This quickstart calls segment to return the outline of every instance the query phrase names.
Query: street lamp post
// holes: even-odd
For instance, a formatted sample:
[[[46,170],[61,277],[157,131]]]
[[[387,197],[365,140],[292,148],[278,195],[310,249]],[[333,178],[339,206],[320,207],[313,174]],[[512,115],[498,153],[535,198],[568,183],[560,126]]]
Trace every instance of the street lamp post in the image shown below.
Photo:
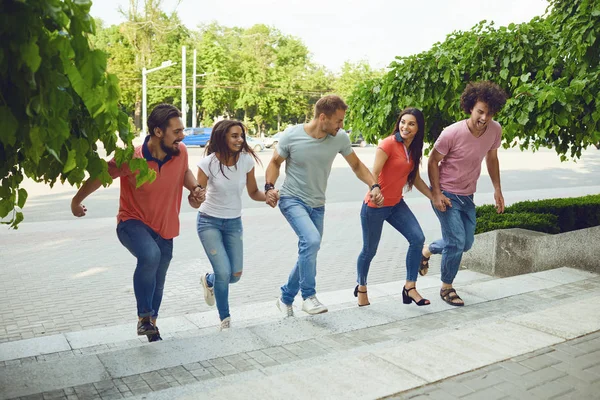
[[[176,64],[170,60],[162,62],[160,66],[149,70],[143,67],[142,74],[142,87],[143,93],[142,116],[142,130],[141,137],[145,136],[144,134],[144,130],[147,123],[147,80],[146,76],[150,73],[163,69]]]
[[[196,74],[196,69],[197,63],[196,61],[197,51],[198,50],[194,49],[194,53],[193,58],[194,56],[193,65],[193,93],[192,116],[192,127],[196,127],[197,112],[196,91],[196,78],[216,73],[216,71],[214,72],[208,73]]]

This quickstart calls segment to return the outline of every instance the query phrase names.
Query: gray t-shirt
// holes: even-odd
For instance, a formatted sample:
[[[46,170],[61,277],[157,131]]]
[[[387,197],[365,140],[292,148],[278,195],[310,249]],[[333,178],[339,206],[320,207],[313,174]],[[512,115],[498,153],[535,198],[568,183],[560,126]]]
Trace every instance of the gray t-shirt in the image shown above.
[[[336,136],[328,135],[321,139],[315,139],[306,132],[303,123],[289,128],[281,135],[277,148],[278,154],[287,159],[285,168],[286,176],[280,192],[281,196],[293,196],[299,198],[310,207],[322,207],[325,203],[325,194],[332,164],[338,152],[346,157],[353,152],[350,139],[345,131],[340,130]]]

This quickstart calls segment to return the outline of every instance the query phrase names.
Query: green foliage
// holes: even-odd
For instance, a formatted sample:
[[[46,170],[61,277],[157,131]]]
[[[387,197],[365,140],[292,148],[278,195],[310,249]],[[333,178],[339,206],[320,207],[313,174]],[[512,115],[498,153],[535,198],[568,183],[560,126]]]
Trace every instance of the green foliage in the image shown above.
[[[389,132],[399,111],[408,106],[418,107],[425,113],[427,124],[427,141],[433,142],[445,126],[466,117],[459,104],[460,94],[469,81],[492,80],[504,88],[511,97],[496,119],[503,125],[504,147],[519,145],[522,149],[552,146],[562,159],[579,157],[583,148],[600,141],[600,62],[600,2],[589,0],[551,0],[548,15],[544,18],[537,17],[527,23],[510,25],[496,29],[493,23],[481,22],[469,31],[451,33],[444,42],[435,44],[429,51],[407,57],[399,57],[391,63],[389,72],[383,77],[362,82],[349,99],[351,109],[350,117],[353,128],[360,130],[368,141],[373,142]]]
[[[478,218],[475,234],[501,229],[518,228],[553,234],[560,232],[557,222],[558,218],[556,216],[549,214],[523,213],[497,214],[495,212]]]
[[[0,218],[6,218],[12,211],[12,216],[2,222],[15,228],[23,219],[22,209],[27,199],[27,192],[20,187],[25,176],[51,186],[58,180],[79,186],[88,172],[91,177],[98,177],[105,185],[111,181],[106,164],[97,153],[99,141],[108,154],[115,151],[126,162],[128,157],[122,157],[123,150],[116,148],[117,136],[127,145],[132,145],[127,116],[118,109],[119,88],[116,76],[106,73],[107,60],[104,52],[90,48],[88,37],[95,32],[95,25],[89,14],[91,0],[32,0],[28,1],[6,0],[0,3],[0,72]],[[144,179],[144,167],[140,178]]]
[[[477,221],[476,234],[497,229],[518,228],[527,229],[549,233],[561,233],[600,225],[600,195],[590,195],[576,198],[565,198],[518,202],[506,208],[504,214],[497,214],[494,205],[483,205],[476,208]]]

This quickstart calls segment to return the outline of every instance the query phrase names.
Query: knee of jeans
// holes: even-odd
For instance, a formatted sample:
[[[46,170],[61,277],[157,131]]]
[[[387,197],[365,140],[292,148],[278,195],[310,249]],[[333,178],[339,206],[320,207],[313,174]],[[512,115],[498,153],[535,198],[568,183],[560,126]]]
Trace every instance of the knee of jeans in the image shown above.
[[[419,234],[414,236],[409,242],[410,245],[414,246],[423,247],[425,242],[425,237],[423,233],[421,233]]]
[[[449,251],[464,252],[466,247],[465,244],[465,240],[463,239],[458,239],[456,240],[449,240],[446,244],[445,248],[449,250]]]
[[[138,256],[138,261],[143,264],[146,265],[154,265],[158,266],[160,264],[161,258],[161,253],[159,249],[155,247],[151,247]]]
[[[310,252],[317,252],[320,248],[321,238],[316,236],[311,236],[302,241],[301,246],[305,249]]]
[[[235,273],[233,273],[230,278],[230,283],[234,283],[238,282],[241,278],[242,274],[242,271]]]

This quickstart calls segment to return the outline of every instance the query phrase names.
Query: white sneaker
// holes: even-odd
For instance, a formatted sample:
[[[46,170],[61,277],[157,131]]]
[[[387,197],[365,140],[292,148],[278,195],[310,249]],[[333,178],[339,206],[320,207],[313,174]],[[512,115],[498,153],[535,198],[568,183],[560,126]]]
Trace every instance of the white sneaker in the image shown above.
[[[282,314],[284,314],[284,318],[290,317],[294,317],[294,312],[293,307],[294,306],[285,304],[281,299],[282,298],[278,298],[276,303],[277,307]]]
[[[221,321],[219,329],[221,331],[230,329],[231,325],[231,319],[232,318],[228,317]]]
[[[203,288],[204,296],[204,297],[206,304],[210,306],[214,306],[215,304],[214,288],[208,286],[207,277],[208,273],[206,273],[201,276],[200,281],[200,282]]]
[[[328,311],[327,307],[318,300],[315,295],[314,295],[307,298],[303,300],[302,310],[311,315],[317,314],[324,313]]]

